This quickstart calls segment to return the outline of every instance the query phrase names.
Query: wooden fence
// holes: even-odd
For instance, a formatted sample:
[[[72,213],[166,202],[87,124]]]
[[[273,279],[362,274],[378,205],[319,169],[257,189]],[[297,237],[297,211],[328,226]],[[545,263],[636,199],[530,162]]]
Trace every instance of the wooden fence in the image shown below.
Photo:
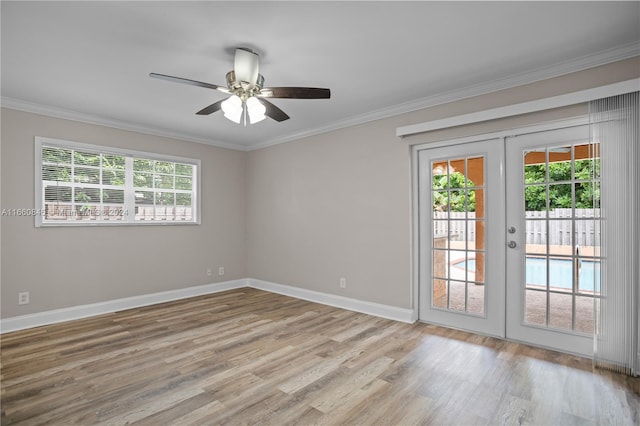
[[[544,220],[547,212],[541,211],[526,211],[526,244],[546,244],[548,239],[549,245],[568,245],[595,246],[599,239],[600,226],[598,221],[593,219],[601,216],[599,209],[575,209],[575,213],[570,209],[555,209],[549,212],[548,221]],[[449,215],[445,212],[434,212],[434,235],[446,235],[448,231],[458,240],[464,240],[475,241],[475,213],[453,212]],[[572,242],[572,227],[574,227],[575,238]],[[572,213],[575,220],[571,221]]]

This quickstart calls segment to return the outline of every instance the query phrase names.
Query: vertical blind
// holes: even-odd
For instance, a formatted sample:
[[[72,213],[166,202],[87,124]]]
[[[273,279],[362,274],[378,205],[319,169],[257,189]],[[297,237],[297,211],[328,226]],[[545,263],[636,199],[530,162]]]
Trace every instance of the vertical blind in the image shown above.
[[[599,144],[601,151],[601,169],[594,172],[601,174],[601,219],[602,277],[601,298],[595,301],[596,323],[594,341],[594,366],[632,375],[640,375],[640,359],[638,343],[640,339],[639,309],[640,305],[640,226],[638,218],[640,211],[640,107],[640,91],[589,102],[589,114],[591,138],[594,144]]]

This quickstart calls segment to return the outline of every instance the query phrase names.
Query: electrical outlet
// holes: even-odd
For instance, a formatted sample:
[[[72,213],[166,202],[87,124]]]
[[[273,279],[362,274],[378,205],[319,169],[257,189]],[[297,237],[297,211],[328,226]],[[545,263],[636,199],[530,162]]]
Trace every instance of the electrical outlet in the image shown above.
[[[346,278],[340,278],[339,284],[342,289],[346,288]]]
[[[220,266],[218,272],[219,276],[223,276],[225,272],[224,269],[224,267],[222,266]]]
[[[212,276],[212,270],[211,268],[207,268],[206,272],[207,276]]]
[[[18,295],[18,304],[21,305],[29,304],[30,302],[30,294],[27,290],[26,292],[19,292]]]

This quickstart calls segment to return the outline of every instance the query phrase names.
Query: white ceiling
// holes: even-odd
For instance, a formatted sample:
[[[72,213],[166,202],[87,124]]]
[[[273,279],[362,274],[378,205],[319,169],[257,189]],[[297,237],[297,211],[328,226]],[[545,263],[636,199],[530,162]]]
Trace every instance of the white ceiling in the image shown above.
[[[640,54],[640,2],[206,2],[1,2],[1,89],[3,106],[121,127],[239,149],[251,149],[430,105],[436,102],[544,78]],[[150,71],[224,85],[226,72],[232,68],[234,47],[249,47],[261,54],[260,71],[266,79],[265,86],[297,86],[330,87],[332,94],[331,100],[274,100],[292,119],[279,123],[269,119],[246,128],[229,121],[221,113],[196,117],[195,112],[225,96],[221,92],[148,78]]]

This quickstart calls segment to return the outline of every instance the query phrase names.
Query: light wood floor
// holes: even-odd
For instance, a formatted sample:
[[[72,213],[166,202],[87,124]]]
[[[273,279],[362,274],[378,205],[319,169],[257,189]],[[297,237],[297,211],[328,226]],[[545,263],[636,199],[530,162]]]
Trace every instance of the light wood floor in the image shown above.
[[[603,372],[593,372],[589,360],[495,339],[423,324],[408,325],[251,289],[242,289],[1,335],[1,420],[2,425],[136,424],[161,425],[242,424],[364,424],[387,425],[434,424],[640,424],[640,380]]]

